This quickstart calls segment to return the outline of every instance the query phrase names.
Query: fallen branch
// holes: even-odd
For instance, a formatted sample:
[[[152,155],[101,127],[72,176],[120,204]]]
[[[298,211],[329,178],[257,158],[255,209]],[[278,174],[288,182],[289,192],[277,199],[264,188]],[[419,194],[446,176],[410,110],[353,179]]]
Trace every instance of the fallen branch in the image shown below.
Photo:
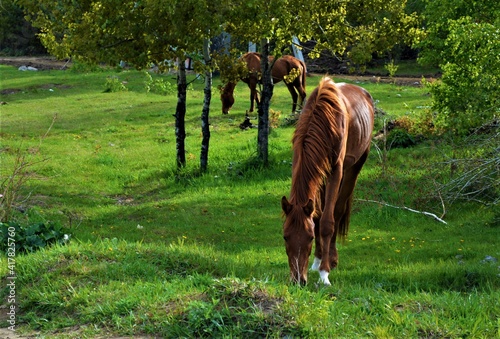
[[[433,218],[438,221],[442,223],[446,224],[448,223],[436,215],[432,213],[428,212],[415,210],[404,206],[397,206],[393,205],[383,202],[373,200],[359,199],[355,199],[358,201],[374,203],[381,205],[398,209],[400,209],[416,213],[425,215]]]

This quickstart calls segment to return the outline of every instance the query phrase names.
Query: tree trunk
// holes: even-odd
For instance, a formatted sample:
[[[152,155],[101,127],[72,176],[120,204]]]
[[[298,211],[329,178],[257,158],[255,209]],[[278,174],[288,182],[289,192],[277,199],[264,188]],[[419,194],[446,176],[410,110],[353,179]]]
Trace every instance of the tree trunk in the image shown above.
[[[212,81],[211,59],[209,54],[210,42],[208,39],[205,39],[204,44],[203,51],[206,69],[205,74],[204,100],[202,113],[201,117],[202,141],[200,157],[200,170],[202,173],[207,171],[208,165],[209,142],[210,140],[209,117],[211,97]]]
[[[177,168],[179,169],[186,165],[185,148],[185,139],[186,135],[185,128],[186,100],[186,92],[187,86],[185,64],[185,60],[179,60],[179,67],[177,81],[178,98],[175,116],[176,152],[177,150]]]
[[[263,39],[261,42],[261,51],[262,57],[261,61],[262,81],[263,86],[260,103],[258,109],[258,129],[257,152],[258,158],[266,167],[268,164],[268,148],[269,126],[269,113],[270,103],[273,93],[274,86],[271,74],[271,66],[268,57],[272,49],[267,39]]]

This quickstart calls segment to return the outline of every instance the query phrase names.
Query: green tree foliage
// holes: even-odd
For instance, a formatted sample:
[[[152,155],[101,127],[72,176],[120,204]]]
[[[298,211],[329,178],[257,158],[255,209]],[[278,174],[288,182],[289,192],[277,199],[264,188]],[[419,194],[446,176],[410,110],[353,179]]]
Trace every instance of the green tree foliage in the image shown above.
[[[409,8],[406,0],[371,0],[327,1],[315,0],[303,2],[308,13],[300,11],[298,20],[307,27],[308,38],[312,38],[318,42],[314,51],[309,55],[313,57],[318,56],[321,51],[328,50],[340,57],[345,57],[355,65],[363,65],[370,61],[374,54],[382,54],[390,50],[397,44],[411,44],[418,38],[420,30],[419,26],[420,22],[418,14]]]
[[[435,123],[441,128],[459,134],[466,133],[471,129],[482,125],[490,121],[500,113],[500,29],[491,24],[474,22],[469,16],[455,21],[450,24],[450,32],[445,42],[449,52],[443,59],[444,63],[441,66],[443,73],[441,81],[435,82],[431,86],[434,102],[434,107],[439,113]]]
[[[105,0],[101,1],[85,0],[76,2],[60,0],[53,1],[45,0],[34,2],[30,0],[18,0],[19,4],[23,7],[30,21],[41,29],[40,38],[51,54],[61,58],[70,57],[74,59],[92,63],[102,62],[114,65],[123,60],[138,68],[148,67],[153,63],[166,69],[169,60],[183,59],[188,54],[201,52],[204,40],[218,34],[221,30],[219,6],[215,2],[207,0],[169,0],[165,1],[151,0],[131,1]]]
[[[164,1],[152,0],[130,1],[107,0],[99,1],[85,0],[81,1],[43,0],[36,2],[28,0],[19,0],[33,24],[41,29],[40,38],[51,54],[61,58],[69,57],[89,63],[104,62],[115,66],[121,61],[125,61],[140,69],[155,63],[162,71],[170,66],[170,61],[184,60],[187,54],[201,52],[205,40],[219,33],[221,28],[218,3],[208,0],[170,0]],[[177,166],[182,167],[186,164],[184,142],[186,135],[184,128],[184,118],[186,111],[186,77],[184,65],[181,61],[178,70],[178,103],[175,114],[177,155]],[[204,99],[210,102],[210,97]]]
[[[431,85],[431,91],[434,101],[434,108],[438,113],[435,123],[441,129],[459,134],[466,133],[472,128],[477,127],[498,116],[500,99],[500,3],[495,0],[483,0],[479,1],[463,0],[426,0],[424,15],[427,28],[425,38],[417,46],[421,47],[420,61],[425,64],[436,65],[442,69],[443,75],[441,80]]]
[[[41,29],[40,37],[51,53],[59,57],[71,57],[89,62],[104,62],[114,64],[124,60],[139,68],[144,67],[153,62],[161,66],[167,60],[184,57],[186,53],[198,53],[202,48],[203,42],[224,30],[240,41],[261,43],[263,82],[262,105],[259,112],[260,119],[258,154],[265,164],[267,157],[268,104],[272,95],[271,65],[266,55],[272,54],[278,57],[290,46],[293,35],[303,41],[313,39],[318,42],[312,56],[325,49],[340,55],[346,54],[357,63],[364,63],[370,60],[373,53],[386,51],[405,37],[411,40],[417,31],[417,15],[405,13],[406,0],[335,0],[331,1],[315,0],[173,0],[161,1],[157,0],[125,1],[111,0],[91,1],[40,0],[36,2],[29,0],[18,0],[27,12],[30,20]],[[178,84],[180,103],[184,100],[183,89],[185,84]],[[175,120],[182,120],[183,105],[179,105]],[[179,142],[183,142],[182,126],[179,126]],[[183,155],[183,150],[179,149],[178,154]]]
[[[424,4],[423,17],[426,28],[425,31],[425,38],[421,40],[417,47],[421,48],[420,59],[422,63],[435,66],[439,66],[443,64],[443,58],[446,58],[450,53],[450,45],[446,42],[452,28],[451,24],[457,20],[467,17],[473,22],[478,23],[487,23],[495,25],[498,27],[500,18],[500,3],[496,0],[421,0]]]

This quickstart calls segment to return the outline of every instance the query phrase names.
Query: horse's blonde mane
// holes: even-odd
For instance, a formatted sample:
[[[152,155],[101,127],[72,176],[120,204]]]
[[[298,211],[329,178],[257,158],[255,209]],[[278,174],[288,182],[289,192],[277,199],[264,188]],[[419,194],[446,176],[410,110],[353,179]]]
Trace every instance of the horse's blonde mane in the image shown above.
[[[304,205],[310,199],[315,199],[318,190],[331,170],[332,163],[338,155],[334,151],[334,146],[339,144],[342,140],[347,124],[345,108],[343,103],[339,97],[339,92],[334,82],[326,76],[320,82],[318,87],[311,93],[301,114],[292,140],[294,153],[293,158],[293,163],[291,193],[291,201]]]

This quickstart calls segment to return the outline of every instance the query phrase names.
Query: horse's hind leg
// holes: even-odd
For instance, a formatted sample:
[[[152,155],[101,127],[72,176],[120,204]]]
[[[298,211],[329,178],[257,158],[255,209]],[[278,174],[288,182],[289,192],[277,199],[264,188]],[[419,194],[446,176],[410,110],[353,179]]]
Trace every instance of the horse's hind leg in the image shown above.
[[[335,229],[330,246],[330,256],[329,258],[332,269],[338,265],[338,255],[335,242],[337,234],[343,238],[347,235],[350,218],[353,194],[357,179],[358,176],[368,156],[369,150],[367,150],[357,162],[344,172],[342,183],[339,192],[337,203],[335,207]]]
[[[334,233],[331,240],[330,246],[330,250],[329,255],[330,255],[329,259],[330,263],[330,267],[331,269],[335,269],[337,267],[338,263],[338,253],[336,245],[337,232],[337,228],[335,228]]]
[[[292,113],[295,112],[297,105],[298,95],[293,84],[286,84],[287,87],[292,97],[293,102],[292,107]]]
[[[299,94],[300,98],[299,106],[300,105],[302,107],[306,97],[306,93],[304,88],[302,84],[300,84],[297,86],[297,90]]]
[[[256,97],[256,91],[252,89],[251,88],[250,97],[250,108],[249,112],[253,112],[254,110],[254,102],[257,101],[257,106],[258,104],[258,99]]]
[[[300,77],[294,80],[294,86],[297,91],[300,97],[299,106],[302,106],[306,97],[305,86],[305,84]],[[305,77],[304,80],[305,82]]]

